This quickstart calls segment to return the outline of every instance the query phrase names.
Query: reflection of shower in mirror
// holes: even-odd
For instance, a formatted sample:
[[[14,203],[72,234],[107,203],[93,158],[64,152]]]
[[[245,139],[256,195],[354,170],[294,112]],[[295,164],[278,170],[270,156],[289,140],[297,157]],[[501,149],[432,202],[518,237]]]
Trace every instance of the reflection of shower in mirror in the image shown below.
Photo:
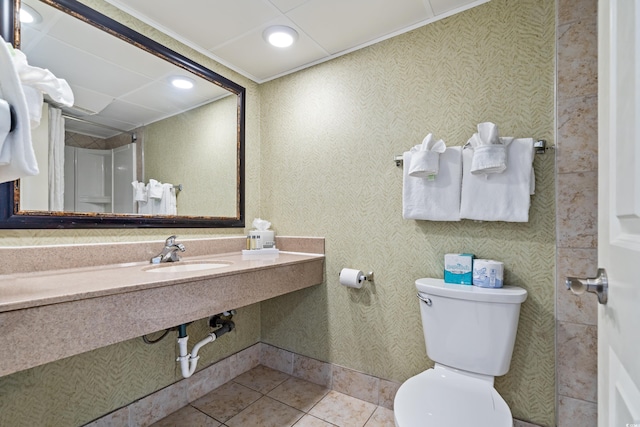
[[[136,213],[133,188],[131,184],[136,178],[136,143],[132,143],[113,149],[93,149],[65,146],[64,201],[64,211],[89,212],[128,213]]]

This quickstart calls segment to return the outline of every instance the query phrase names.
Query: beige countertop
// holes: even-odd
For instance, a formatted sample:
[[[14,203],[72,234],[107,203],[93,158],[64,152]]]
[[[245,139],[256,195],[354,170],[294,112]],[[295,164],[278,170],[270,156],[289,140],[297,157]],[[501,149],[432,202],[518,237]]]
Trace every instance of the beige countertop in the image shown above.
[[[159,242],[0,248],[0,254],[7,262],[0,271],[0,327],[3,331],[3,344],[0,348],[0,377],[15,372],[210,316],[225,311],[246,306],[322,283],[324,279],[324,238],[290,237],[278,238],[279,254],[242,255],[241,249],[247,241],[241,236],[184,241],[191,256],[184,256],[180,262],[153,265],[147,260],[158,252]],[[181,272],[150,272],[151,269],[206,261],[229,264],[215,269]],[[123,262],[130,259],[147,261]]]
[[[186,257],[182,257],[180,262],[151,265],[149,261],[36,272],[0,275],[0,312],[29,308],[51,304],[105,296],[222,277],[250,271],[268,269],[325,258],[323,254],[298,253],[281,251],[277,254],[262,255],[258,254],[244,255],[238,252]],[[211,261],[229,264],[227,266],[198,271],[176,272],[150,272],[149,270],[177,265],[202,262]]]

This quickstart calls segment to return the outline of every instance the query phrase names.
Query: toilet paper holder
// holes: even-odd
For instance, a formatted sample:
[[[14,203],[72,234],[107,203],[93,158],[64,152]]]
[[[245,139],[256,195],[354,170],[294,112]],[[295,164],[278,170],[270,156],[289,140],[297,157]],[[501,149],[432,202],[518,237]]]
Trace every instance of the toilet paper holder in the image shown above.
[[[339,283],[344,286],[351,288],[357,289],[361,289],[365,282],[373,282],[373,271],[369,271],[365,273],[361,270],[350,268],[343,268],[339,274]]]

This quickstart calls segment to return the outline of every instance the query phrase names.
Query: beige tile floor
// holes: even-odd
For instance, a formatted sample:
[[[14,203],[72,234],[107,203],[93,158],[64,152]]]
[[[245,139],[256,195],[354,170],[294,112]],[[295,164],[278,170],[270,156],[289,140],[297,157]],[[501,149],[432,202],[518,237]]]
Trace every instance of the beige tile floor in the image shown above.
[[[276,370],[260,365],[228,382],[187,406],[152,425],[152,427],[301,427],[394,427],[393,411],[349,396],[297,378]]]

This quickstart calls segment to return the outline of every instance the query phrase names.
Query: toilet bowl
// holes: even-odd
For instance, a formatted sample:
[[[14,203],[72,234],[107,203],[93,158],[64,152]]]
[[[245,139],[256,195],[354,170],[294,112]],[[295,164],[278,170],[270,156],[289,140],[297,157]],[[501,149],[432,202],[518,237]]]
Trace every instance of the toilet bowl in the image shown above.
[[[494,377],[506,374],[509,368],[514,345],[521,303],[526,299],[527,291],[518,287],[507,287],[495,289],[481,288],[475,286],[446,284],[440,279],[418,279],[416,283],[420,304],[427,354],[436,366],[410,378],[400,386],[394,400],[394,414],[396,427],[512,427],[513,423],[511,412],[507,404],[494,387]]]
[[[510,409],[504,400],[493,387],[492,381],[474,378],[458,373],[454,370],[437,365],[433,368],[425,371],[409,379],[401,386],[396,395],[394,410],[395,423],[397,427],[425,427],[430,426],[455,427],[460,426],[489,427],[512,427],[513,423]]]

